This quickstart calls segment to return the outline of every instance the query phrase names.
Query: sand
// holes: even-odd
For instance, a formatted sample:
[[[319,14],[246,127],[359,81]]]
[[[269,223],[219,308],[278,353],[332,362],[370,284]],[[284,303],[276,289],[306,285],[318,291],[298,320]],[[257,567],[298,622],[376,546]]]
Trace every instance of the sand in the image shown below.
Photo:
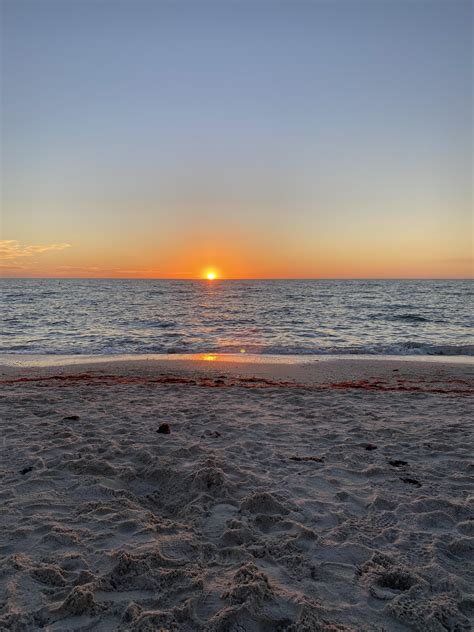
[[[457,362],[406,362],[399,360],[325,360],[303,364],[222,362],[218,361],[138,360],[75,363],[5,362],[0,368],[1,394],[0,491],[0,630],[160,630],[225,632],[349,630],[470,630],[474,611],[472,410],[474,365]]]

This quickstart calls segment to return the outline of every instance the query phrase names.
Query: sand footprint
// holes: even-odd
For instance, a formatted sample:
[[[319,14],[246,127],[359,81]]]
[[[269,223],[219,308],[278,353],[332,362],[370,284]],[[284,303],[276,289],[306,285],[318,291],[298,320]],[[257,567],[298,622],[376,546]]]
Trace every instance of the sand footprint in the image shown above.
[[[227,503],[220,503],[213,506],[208,517],[205,522],[203,528],[203,533],[209,540],[214,541],[218,540],[223,534],[225,530],[227,522],[234,516],[237,511],[237,507]]]
[[[192,537],[181,533],[181,534],[161,536],[158,545],[158,549],[165,561],[185,563],[196,560],[199,555],[199,547]]]

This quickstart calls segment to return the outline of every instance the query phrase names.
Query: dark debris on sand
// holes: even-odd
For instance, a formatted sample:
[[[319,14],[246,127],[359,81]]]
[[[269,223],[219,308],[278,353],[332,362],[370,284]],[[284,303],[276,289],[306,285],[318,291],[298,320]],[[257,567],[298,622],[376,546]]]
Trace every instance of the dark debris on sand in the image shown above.
[[[400,479],[402,482],[413,485],[417,487],[421,487],[422,486],[420,482],[418,480],[408,477],[404,477]]]
[[[324,457],[310,456],[295,456],[297,455],[289,457],[291,460],[301,462],[307,462],[309,461],[323,463],[324,461]]]

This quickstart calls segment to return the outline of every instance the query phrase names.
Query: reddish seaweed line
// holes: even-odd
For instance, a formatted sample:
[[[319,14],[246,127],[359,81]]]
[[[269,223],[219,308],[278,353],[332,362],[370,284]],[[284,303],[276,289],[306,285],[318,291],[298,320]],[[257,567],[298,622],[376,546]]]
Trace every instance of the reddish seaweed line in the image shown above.
[[[216,387],[242,385],[252,387],[270,387],[275,386],[302,387],[306,385],[293,382],[281,381],[275,381],[263,378],[237,378],[233,380],[226,380],[222,378],[218,378],[173,376],[164,375],[152,378],[137,376],[103,375],[95,375],[87,374],[59,375],[36,377],[24,377],[4,380],[0,380],[0,384],[33,383],[37,383],[57,381],[62,382],[88,382],[102,384],[177,384],[194,385],[210,387]]]
[[[376,381],[370,382],[366,380],[359,380],[361,381],[343,382],[332,383],[324,385],[328,388],[337,389],[353,389],[377,391],[404,392],[434,393],[437,394],[457,394],[470,395],[474,394],[474,389],[465,388],[465,389],[454,388],[450,389],[445,389],[424,384],[423,385],[397,380],[397,385]]]
[[[108,375],[96,375],[88,373],[71,375],[59,375],[36,377],[24,377],[4,380],[0,380],[0,384],[35,383],[40,383],[56,381],[61,383],[82,382],[100,384],[171,384],[192,385],[213,388],[224,387],[267,388],[278,387],[312,389],[330,389],[345,390],[354,389],[372,391],[401,392],[411,392],[441,394],[474,395],[474,389],[466,388],[462,389],[456,388],[450,389],[435,387],[424,380],[423,384],[404,381],[397,377],[397,383],[393,384],[379,380],[364,380],[314,384],[308,384],[296,382],[272,380],[266,378],[244,377],[230,378],[190,377],[163,375],[155,377]],[[469,383],[459,380],[458,383],[463,383],[469,386]],[[445,380],[449,383],[454,381]]]

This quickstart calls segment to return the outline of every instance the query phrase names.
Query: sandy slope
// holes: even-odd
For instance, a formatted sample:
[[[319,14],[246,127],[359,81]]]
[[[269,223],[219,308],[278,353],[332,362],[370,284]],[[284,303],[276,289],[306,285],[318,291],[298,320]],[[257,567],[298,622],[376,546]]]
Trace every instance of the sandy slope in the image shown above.
[[[303,367],[208,364],[115,363],[27,369],[2,367],[2,435],[0,471],[0,630],[59,630],[300,631],[349,629],[364,630],[469,630],[474,604],[472,481],[472,365],[338,362]],[[169,423],[170,435],[156,432],[161,423]]]

